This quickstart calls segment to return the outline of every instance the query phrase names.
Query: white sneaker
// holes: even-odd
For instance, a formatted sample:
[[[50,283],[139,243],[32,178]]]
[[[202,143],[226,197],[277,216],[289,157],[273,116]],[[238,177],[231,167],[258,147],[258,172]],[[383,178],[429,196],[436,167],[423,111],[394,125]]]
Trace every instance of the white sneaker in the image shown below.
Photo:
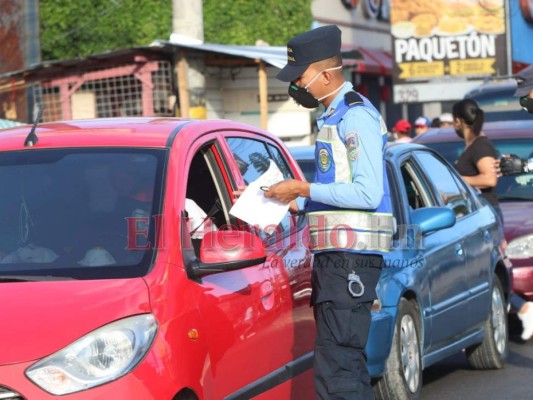
[[[523,313],[518,313],[518,316],[522,322],[523,330],[521,336],[522,340],[529,340],[533,335],[533,302],[526,302],[527,306],[528,306],[527,310]]]

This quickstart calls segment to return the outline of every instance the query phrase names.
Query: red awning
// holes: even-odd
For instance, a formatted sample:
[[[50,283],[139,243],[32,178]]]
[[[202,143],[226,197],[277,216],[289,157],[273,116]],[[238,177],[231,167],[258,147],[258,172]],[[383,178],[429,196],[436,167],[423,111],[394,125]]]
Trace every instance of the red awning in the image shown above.
[[[390,53],[382,50],[367,47],[357,46],[342,46],[343,60],[343,65],[352,67],[356,67],[355,71],[360,73],[371,74],[386,76],[391,76],[392,72],[392,57]]]

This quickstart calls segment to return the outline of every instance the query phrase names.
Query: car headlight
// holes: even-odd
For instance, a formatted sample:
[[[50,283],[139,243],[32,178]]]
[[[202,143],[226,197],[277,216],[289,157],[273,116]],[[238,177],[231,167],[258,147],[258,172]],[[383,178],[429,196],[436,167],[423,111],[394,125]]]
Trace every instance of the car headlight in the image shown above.
[[[533,257],[533,234],[522,236],[514,239],[509,243],[506,249],[506,252],[509,258],[514,259],[523,259]]]
[[[152,314],[144,314],[123,319],[104,326],[82,337],[63,349],[39,361],[26,370],[27,377],[40,387],[55,395],[63,395],[94,387],[116,379],[128,373],[139,363],[151,346],[157,330],[157,324]]]

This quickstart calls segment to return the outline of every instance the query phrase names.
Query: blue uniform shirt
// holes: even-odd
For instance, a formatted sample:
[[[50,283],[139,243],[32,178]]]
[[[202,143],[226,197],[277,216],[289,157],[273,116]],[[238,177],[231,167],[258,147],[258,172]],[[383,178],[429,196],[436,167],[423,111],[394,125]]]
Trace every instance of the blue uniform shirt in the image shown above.
[[[338,183],[324,184],[312,183],[310,187],[310,196],[311,200],[341,208],[354,209],[376,209],[380,203],[384,194],[383,183],[383,149],[384,145],[383,134],[386,130],[379,113],[367,98],[361,96],[365,105],[351,107],[346,113],[338,126],[338,133],[343,143],[348,135],[356,135],[358,146],[356,160],[351,161],[352,183]],[[354,89],[351,83],[346,82],[327,109],[317,120],[318,129],[321,129],[327,116],[331,114],[339,103],[344,100],[345,93]]]

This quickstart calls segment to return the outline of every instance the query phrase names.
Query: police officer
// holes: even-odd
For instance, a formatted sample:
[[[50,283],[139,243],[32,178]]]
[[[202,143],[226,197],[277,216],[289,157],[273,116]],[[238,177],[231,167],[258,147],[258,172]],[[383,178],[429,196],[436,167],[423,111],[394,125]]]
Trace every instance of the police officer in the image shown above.
[[[383,152],[387,137],[387,129],[379,113],[366,98],[355,92],[351,83],[345,81],[342,71],[341,44],[341,32],[336,25],[320,27],[293,37],[287,44],[288,62],[276,78],[289,83],[289,95],[302,107],[315,108],[321,103],[326,109],[317,120],[319,131],[316,142],[315,157],[316,171],[314,184],[291,179],[272,185],[264,195],[291,204],[291,210],[296,211],[295,199],[300,196],[308,198],[305,211],[308,217],[311,249],[315,253],[312,279],[313,291],[312,298],[317,328],[314,365],[316,399],[373,399],[373,393],[367,368],[365,350],[371,319],[371,305],[376,296],[375,290],[383,263],[383,253],[390,249],[392,234],[392,217],[389,191],[383,157]]]
[[[532,64],[515,75],[515,78],[517,82],[517,89],[514,94],[514,97],[519,97],[519,102],[523,109],[533,115],[533,66]],[[521,159],[515,155],[511,154],[502,156],[499,167],[503,176],[510,175],[533,172],[533,157],[527,160]]]

